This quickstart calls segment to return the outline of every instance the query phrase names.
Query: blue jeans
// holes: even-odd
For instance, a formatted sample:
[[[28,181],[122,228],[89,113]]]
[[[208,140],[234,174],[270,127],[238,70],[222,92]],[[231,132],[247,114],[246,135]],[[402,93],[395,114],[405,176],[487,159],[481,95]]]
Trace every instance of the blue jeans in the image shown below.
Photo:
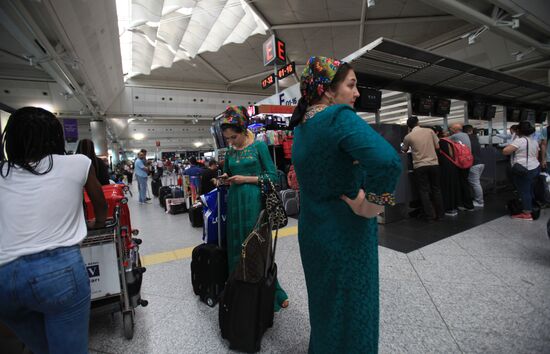
[[[535,178],[539,175],[540,171],[540,166],[536,168],[528,171],[526,175],[522,176],[512,173],[513,179],[514,184],[520,195],[522,202],[524,212],[531,212],[533,209],[533,201],[535,200],[534,191],[534,186]]]
[[[136,175],[138,183],[139,197],[139,202],[143,203],[146,201],[147,187],[147,177],[143,177],[139,176]]]
[[[78,246],[59,248],[21,257],[0,267],[0,320],[8,326],[35,354],[44,353],[88,353],[88,333],[90,309],[90,287],[89,278]]]

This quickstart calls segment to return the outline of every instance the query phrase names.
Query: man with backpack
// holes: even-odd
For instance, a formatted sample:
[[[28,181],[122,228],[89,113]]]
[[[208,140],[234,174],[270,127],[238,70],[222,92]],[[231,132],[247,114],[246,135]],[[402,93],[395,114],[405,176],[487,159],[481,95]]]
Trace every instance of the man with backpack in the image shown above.
[[[440,170],[436,150],[439,149],[439,140],[432,129],[418,126],[418,117],[412,116],[407,121],[407,125],[411,132],[405,136],[402,147],[402,152],[407,152],[411,147],[412,153],[415,180],[426,219],[429,223],[444,217],[444,211],[440,183]]]
[[[469,167],[467,168],[459,168],[459,173],[460,195],[459,204],[458,209],[463,211],[465,210],[469,211],[473,211],[474,207],[470,188],[470,184],[468,180],[470,169]],[[463,144],[469,149],[471,156],[472,146],[470,138],[467,133],[462,132],[463,128],[462,124],[458,123],[454,123],[448,128],[451,134],[450,139],[455,142]]]

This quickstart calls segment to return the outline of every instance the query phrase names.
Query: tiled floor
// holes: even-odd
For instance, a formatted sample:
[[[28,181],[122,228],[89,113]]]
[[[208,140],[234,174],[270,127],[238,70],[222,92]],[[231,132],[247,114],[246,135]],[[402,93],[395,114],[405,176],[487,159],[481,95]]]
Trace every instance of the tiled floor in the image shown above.
[[[534,222],[513,220],[504,216],[405,254],[380,246],[380,300],[381,304],[380,353],[550,353],[550,240],[546,234],[546,221],[550,215],[550,210],[543,210],[541,219]],[[190,259],[186,258],[166,263],[150,265],[144,276],[142,294],[149,302],[149,307],[136,309],[137,322],[134,339],[130,341],[123,339],[120,316],[93,316],[90,330],[90,348],[92,353],[228,353],[228,345],[219,335],[217,308],[209,308],[193,294],[190,278]],[[296,236],[280,238],[277,258],[281,283],[290,296],[291,306],[276,315],[274,327],[267,331],[262,343],[262,353],[307,353],[309,331],[307,296]],[[197,245],[201,240],[201,230],[190,227],[187,215],[165,215],[155,199],[151,205],[138,205],[135,195],[130,202],[133,225],[140,229],[143,242],[141,250],[144,255]],[[290,226],[296,226],[296,220],[290,219]]]

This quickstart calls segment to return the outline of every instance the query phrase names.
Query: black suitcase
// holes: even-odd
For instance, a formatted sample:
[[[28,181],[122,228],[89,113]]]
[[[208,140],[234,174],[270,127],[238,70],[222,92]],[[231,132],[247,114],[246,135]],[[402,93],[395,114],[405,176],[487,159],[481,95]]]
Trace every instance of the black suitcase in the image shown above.
[[[173,215],[184,213],[187,211],[187,207],[185,203],[185,202],[178,204],[174,204],[170,205],[170,208],[169,213]]]
[[[158,179],[152,179],[151,184],[151,186],[152,192],[155,197],[159,197],[159,190],[162,186],[162,183],[160,178]]]
[[[197,295],[199,295],[200,299],[211,307],[215,306],[223,289],[228,276],[228,263],[226,250],[214,244],[201,244],[193,249],[192,254],[191,270],[193,291]]]
[[[262,279],[257,283],[252,283],[241,281],[234,279],[229,279],[225,286],[223,293],[220,299],[219,314],[219,322],[222,338],[229,340],[231,350],[235,350],[252,353],[261,350],[261,342],[263,335],[267,329],[273,326],[275,293],[275,285],[277,277],[277,266],[274,264],[267,277]]]
[[[202,209],[202,205],[198,205],[200,206],[192,206],[189,210],[189,219],[192,227],[202,227],[204,223]]]
[[[166,198],[172,198],[172,188],[169,186],[161,186],[159,190],[159,202],[160,206],[164,208],[166,211]]]

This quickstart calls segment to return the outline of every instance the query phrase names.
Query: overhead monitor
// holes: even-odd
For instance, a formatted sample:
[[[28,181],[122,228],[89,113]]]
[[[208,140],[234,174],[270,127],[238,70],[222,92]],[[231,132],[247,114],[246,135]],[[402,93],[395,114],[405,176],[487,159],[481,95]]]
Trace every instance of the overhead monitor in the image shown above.
[[[547,117],[547,112],[539,111],[537,111],[535,117],[535,122],[541,124],[545,122]]]
[[[485,112],[485,117],[484,115],[485,120],[490,120],[495,117],[496,113],[496,106],[493,106],[489,105],[488,107],[487,105]]]
[[[535,111],[530,109],[523,109],[521,110],[520,121],[527,121],[531,122],[534,126],[535,120]]]
[[[434,116],[444,116],[449,114],[450,113],[451,101],[450,99],[441,98],[437,98],[435,101],[435,105],[433,105],[433,109],[432,114]]]
[[[475,101],[471,101],[469,102],[468,103],[468,118],[471,119],[485,119],[485,113],[487,105],[483,103]]]
[[[368,88],[359,88],[360,97],[355,101],[354,108],[359,112],[369,112],[374,113],[380,109],[381,105],[381,91],[379,90]]]
[[[520,114],[521,112],[519,108],[515,107],[506,107],[506,120],[509,122],[519,122],[520,120]]]
[[[411,106],[413,115],[428,116],[432,112],[433,104],[433,100],[430,96],[415,94],[411,96]]]

